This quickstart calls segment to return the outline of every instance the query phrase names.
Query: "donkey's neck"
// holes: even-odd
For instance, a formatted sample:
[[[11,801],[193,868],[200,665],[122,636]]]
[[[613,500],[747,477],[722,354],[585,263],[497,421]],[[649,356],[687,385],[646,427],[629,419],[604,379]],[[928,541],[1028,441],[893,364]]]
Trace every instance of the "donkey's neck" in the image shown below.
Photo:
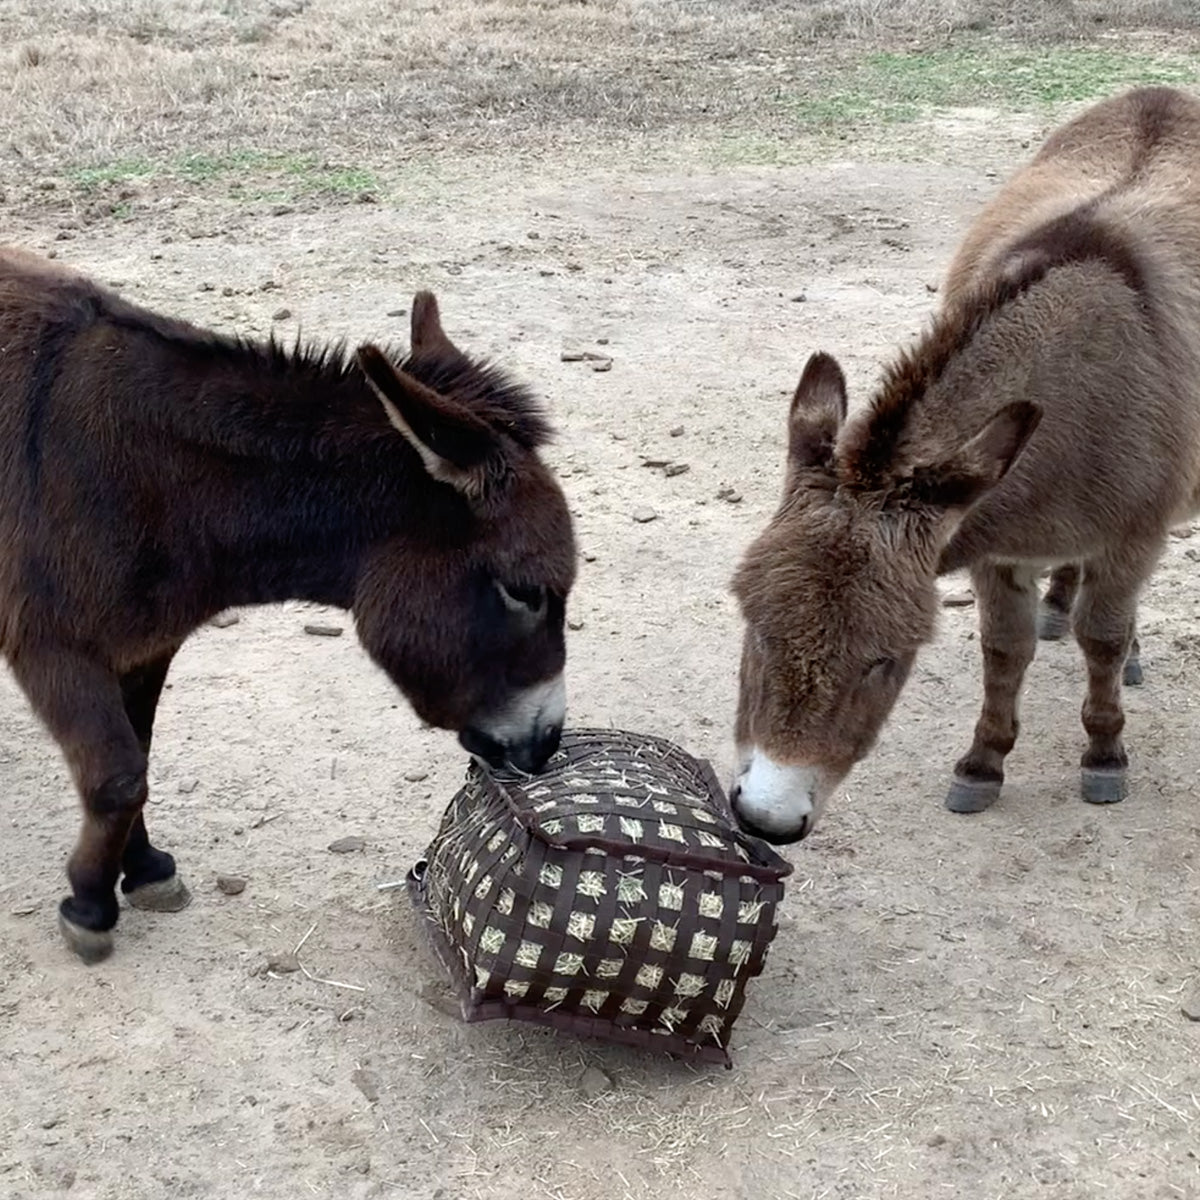
[[[898,459],[909,464],[939,461],[975,434],[997,410],[1015,400],[1031,401],[1042,408],[1042,421],[1007,475],[968,511],[942,556],[940,571],[948,572],[986,558],[1048,564],[1091,558],[1127,529],[1163,531],[1195,487],[1200,424],[1179,378],[1185,367],[1172,352],[1173,338],[1161,315],[1102,262],[1082,262],[1056,269],[1022,295],[995,311],[953,355],[913,408],[897,445]]]
[[[154,468],[166,522],[182,524],[186,532],[162,531],[165,543],[199,540],[197,567],[208,571],[211,608],[303,599],[350,608],[365,554],[370,548],[407,530],[452,536],[455,520],[462,524],[462,502],[449,488],[432,483],[405,442],[393,429],[356,366],[344,363],[340,352],[291,354],[276,347],[161,339],[154,346],[156,391],[133,396],[145,435],[154,442]]]

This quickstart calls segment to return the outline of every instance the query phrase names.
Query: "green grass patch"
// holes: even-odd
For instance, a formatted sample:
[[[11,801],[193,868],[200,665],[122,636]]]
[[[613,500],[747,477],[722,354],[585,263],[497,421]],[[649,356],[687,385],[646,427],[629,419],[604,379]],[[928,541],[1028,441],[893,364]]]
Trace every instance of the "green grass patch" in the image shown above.
[[[357,197],[365,193],[377,196],[382,189],[377,175],[365,168],[329,163],[312,154],[272,154],[250,149],[241,149],[220,153],[187,153],[156,161],[145,159],[125,159],[69,170],[68,177],[83,191],[92,193],[132,183],[175,182],[201,187],[213,184],[224,184],[230,192],[247,200],[269,199],[282,202],[305,196]]]
[[[926,51],[871,53],[827,78],[818,78],[802,96],[794,93],[780,97],[784,105],[799,122],[815,128],[912,121],[939,110],[982,105],[1017,111],[1032,111],[1064,103],[1094,100],[1134,85],[1151,84],[1187,85],[1200,82],[1200,54],[1167,56],[1127,53],[1102,48],[1061,46],[1034,47],[978,43]]]
[[[168,177],[176,177],[192,183],[202,184],[241,172],[251,172],[260,170],[269,164],[269,156],[254,150],[238,150],[215,155],[200,153],[186,154],[164,164],[161,174]]]
[[[102,165],[77,168],[68,172],[68,178],[83,191],[90,192],[135,181],[148,179],[156,173],[156,166],[147,159],[132,158],[113,161]]]

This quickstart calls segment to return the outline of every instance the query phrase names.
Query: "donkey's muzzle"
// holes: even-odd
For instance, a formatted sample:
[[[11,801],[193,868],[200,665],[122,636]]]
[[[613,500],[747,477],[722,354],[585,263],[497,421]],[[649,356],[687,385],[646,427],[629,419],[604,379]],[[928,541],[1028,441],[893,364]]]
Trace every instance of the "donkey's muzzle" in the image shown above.
[[[816,823],[821,798],[829,791],[826,771],[813,765],[780,764],[756,746],[744,751],[742,767],[729,793],[730,807],[740,828],[752,836],[776,845],[785,845],[800,841],[811,833]]]
[[[509,766],[528,774],[538,774],[558,748],[566,713],[566,694],[563,676],[558,676],[512,693],[498,709],[477,715],[459,734],[460,743],[472,754],[496,768]]]
[[[559,746],[562,732],[560,725],[540,731],[534,738],[521,745],[509,748],[508,761],[519,770],[529,774],[536,774],[542,771]]]
[[[750,836],[774,845],[789,845],[804,839],[810,831],[814,822],[811,815],[804,815],[796,826],[785,829],[758,825],[753,818],[744,812],[741,805],[741,787],[735,784],[730,793],[730,806],[740,829]]]
[[[465,728],[459,734],[460,744],[471,754],[497,769],[510,767],[527,774],[538,774],[560,746],[562,727],[555,725],[535,731],[531,736],[518,742],[507,744],[498,740],[482,730],[474,727]]]

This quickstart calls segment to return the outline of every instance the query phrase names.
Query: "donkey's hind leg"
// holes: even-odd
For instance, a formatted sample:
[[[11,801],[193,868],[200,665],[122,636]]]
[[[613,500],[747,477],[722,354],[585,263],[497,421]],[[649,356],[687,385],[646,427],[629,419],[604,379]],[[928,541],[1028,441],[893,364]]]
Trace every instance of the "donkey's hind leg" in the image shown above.
[[[1074,616],[1074,632],[1087,662],[1087,692],[1082,711],[1082,721],[1090,742],[1081,759],[1081,785],[1083,798],[1092,803],[1113,803],[1126,798],[1128,760],[1122,738],[1125,720],[1121,699],[1122,680],[1135,645],[1136,594],[1151,565],[1141,553],[1129,561],[1104,559],[1086,563]]]
[[[1042,640],[1060,640],[1070,632],[1071,622],[1071,612],[1077,592],[1080,572],[1078,564],[1068,563],[1055,568],[1051,573],[1049,585],[1039,604],[1038,615],[1038,637]]]
[[[1141,686],[1144,681],[1144,674],[1140,659],[1140,642],[1137,636],[1135,620],[1134,632],[1129,651],[1123,666],[1122,679],[1124,686]]]
[[[1080,575],[1079,564],[1069,563],[1054,569],[1051,574],[1049,585],[1039,604],[1038,619],[1038,639],[1051,641],[1063,638],[1071,630],[1071,614],[1078,590]],[[1123,682],[1125,686],[1140,686],[1144,681],[1144,674],[1140,659],[1140,645],[1135,633],[1128,656],[1123,667]]]
[[[952,784],[944,804],[951,812],[964,813],[982,812],[999,797],[1004,777],[1004,762],[1019,733],[1018,705],[1022,680],[1036,650],[1037,572],[1032,567],[982,564],[970,572],[978,603],[984,673],[984,702],[970,751],[956,764]]]
[[[131,906],[159,911],[179,911],[191,901],[190,893],[177,873],[174,857],[150,844],[142,812],[138,812],[132,824],[121,861],[123,876],[121,887]],[[122,675],[120,683],[125,711],[144,754],[149,756],[156,709],[175,650],[173,649],[156,660]]]
[[[83,804],[83,820],[77,844],[68,862],[68,876],[73,892],[60,903],[59,925],[71,949],[88,964],[99,961],[110,955],[119,911],[115,890],[127,841],[146,799],[146,758],[126,714],[118,678],[107,668],[86,656],[57,645],[19,648],[10,658],[10,666],[32,705],[62,748]]]

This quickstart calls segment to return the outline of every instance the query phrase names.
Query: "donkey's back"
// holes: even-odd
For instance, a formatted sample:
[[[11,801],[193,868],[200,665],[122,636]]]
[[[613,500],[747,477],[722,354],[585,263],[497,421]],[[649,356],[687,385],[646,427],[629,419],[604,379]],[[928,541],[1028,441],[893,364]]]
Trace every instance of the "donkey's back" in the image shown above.
[[[1082,212],[1144,238],[1157,232],[1170,241],[1170,255],[1200,276],[1200,100],[1168,87],[1140,88],[1099,103],[1054,132],[1031,161],[1016,173],[974,222],[955,255],[946,277],[945,296],[948,303],[1010,266],[1019,271],[1020,265],[1005,262],[1014,246],[1027,235],[1073,213]]]

